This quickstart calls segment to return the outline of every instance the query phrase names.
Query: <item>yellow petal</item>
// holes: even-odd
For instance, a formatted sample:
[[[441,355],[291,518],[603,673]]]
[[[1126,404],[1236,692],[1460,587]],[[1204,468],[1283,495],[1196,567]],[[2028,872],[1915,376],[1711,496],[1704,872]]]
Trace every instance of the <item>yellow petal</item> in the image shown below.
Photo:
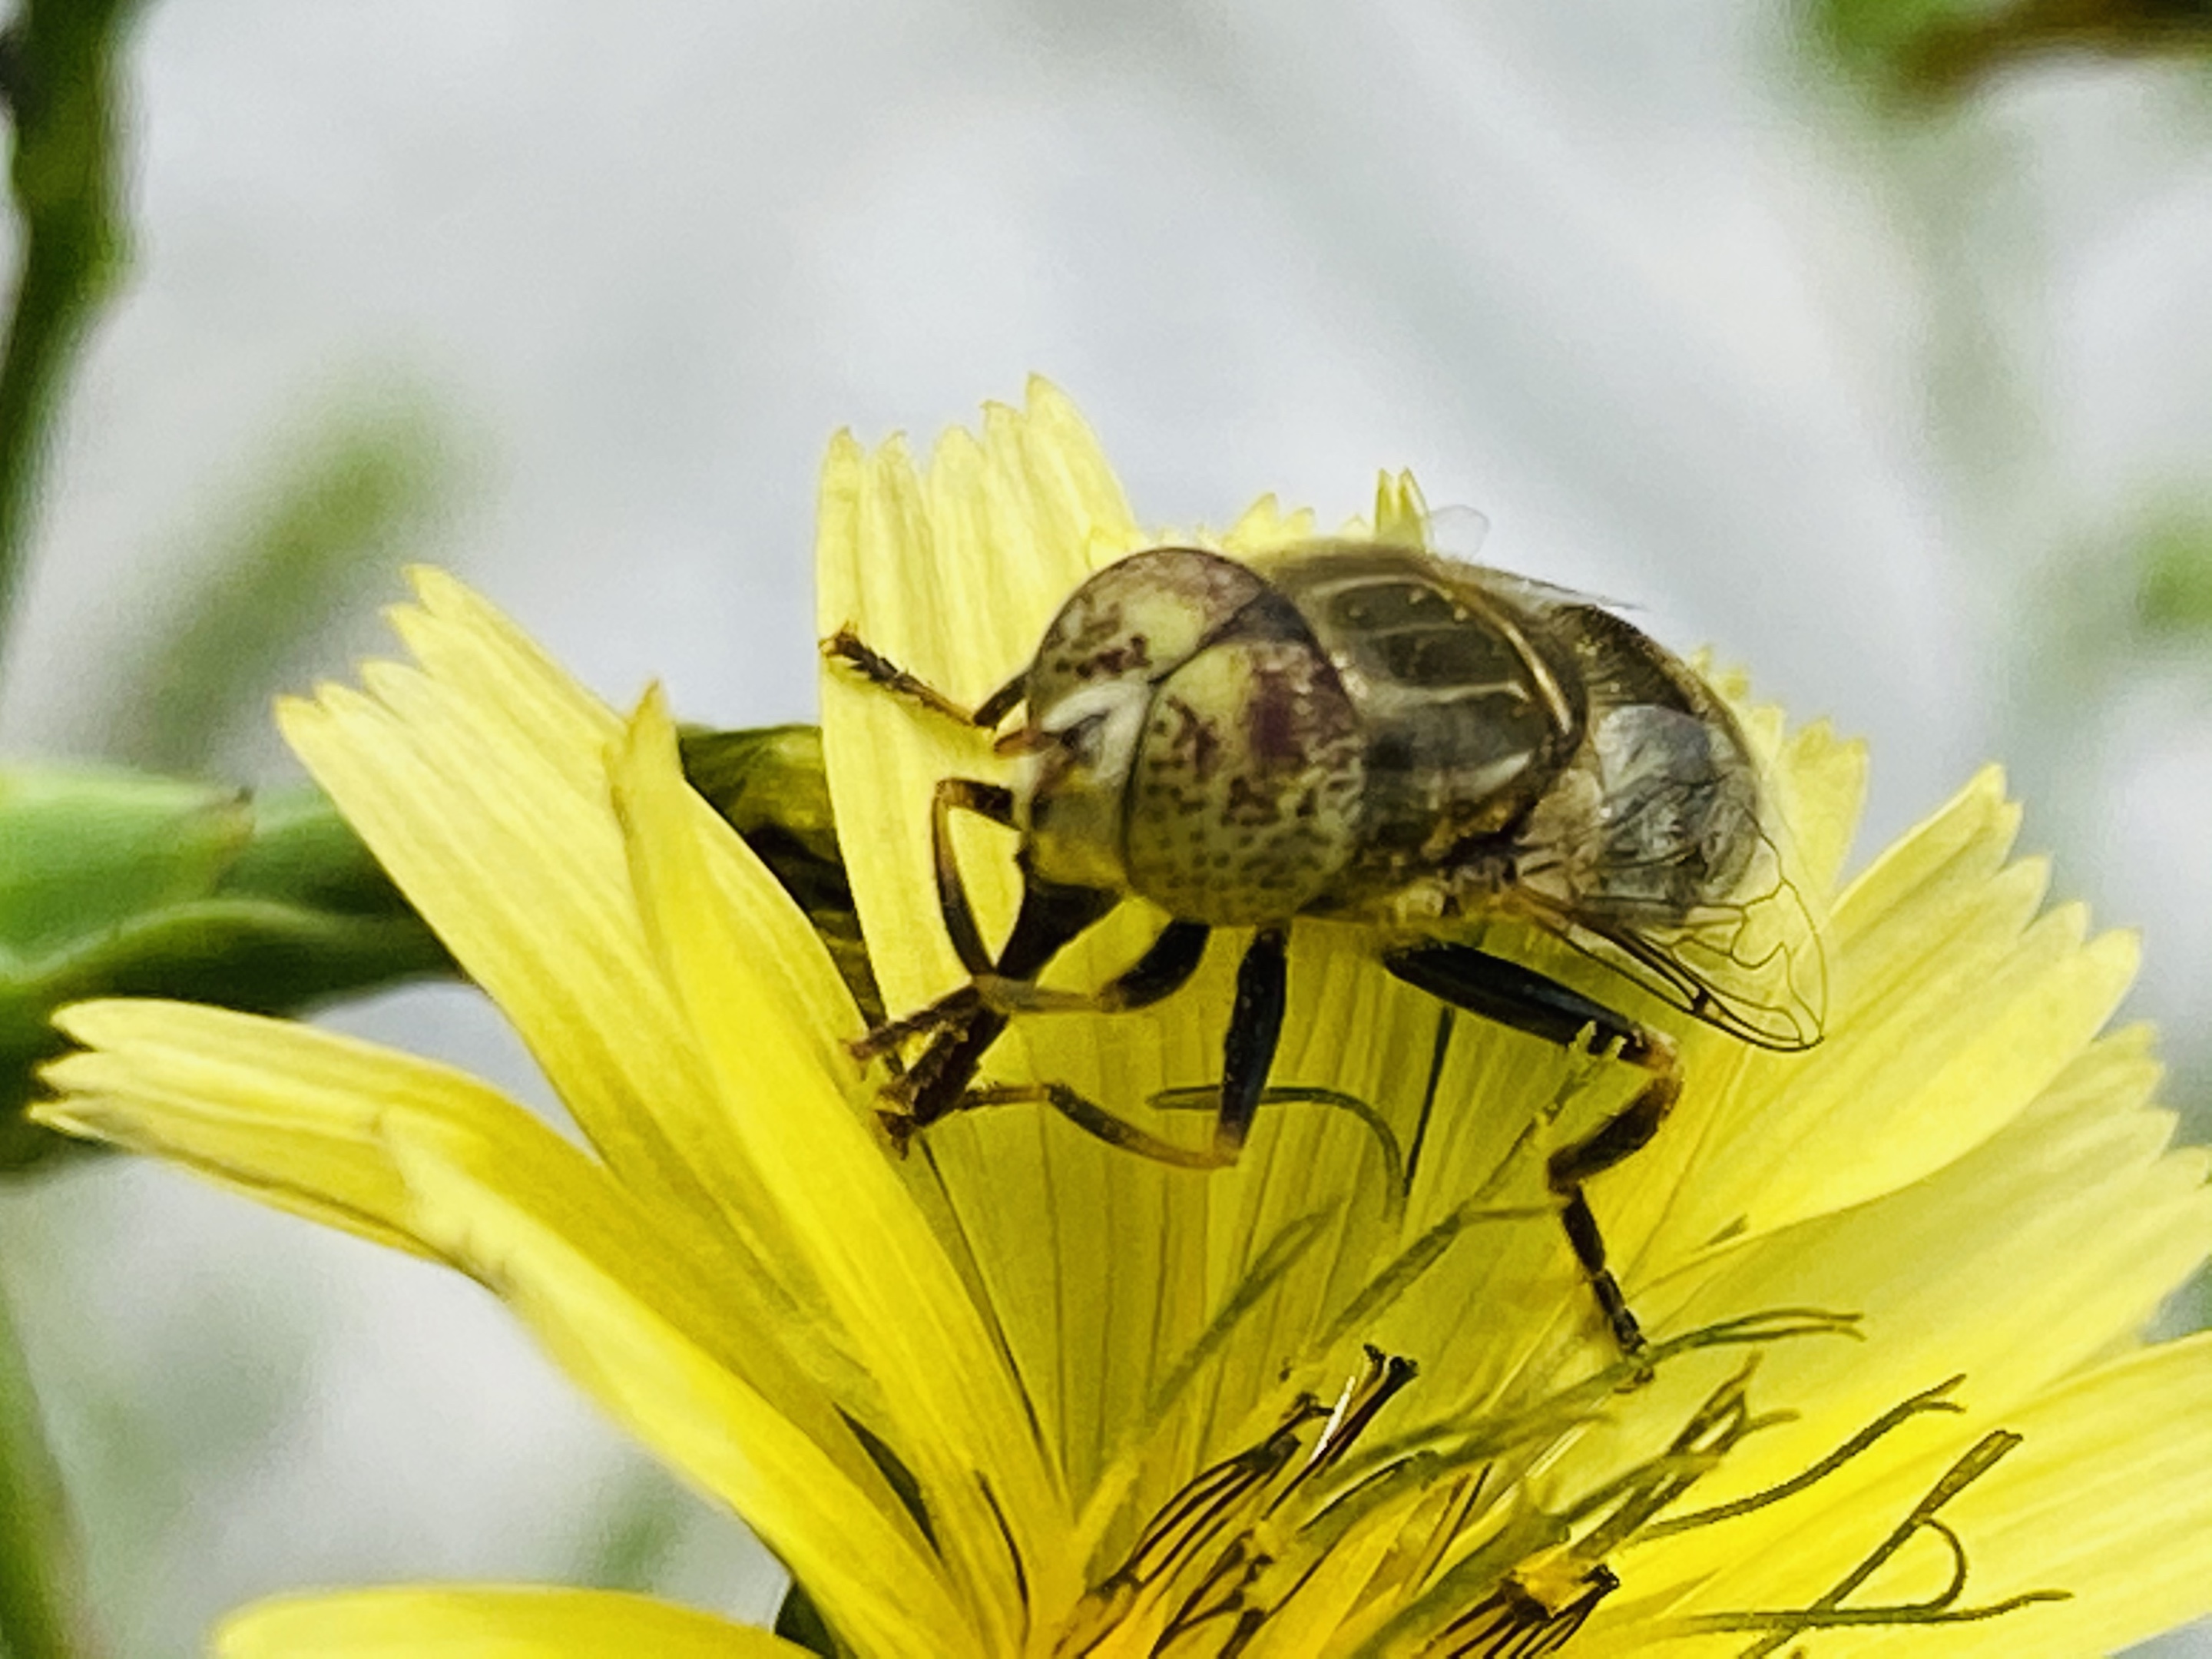
[[[1814,1305],[1861,1313],[1863,1341],[1796,1341],[1764,1353],[1753,1398],[1796,1416],[1747,1442],[1698,1493],[1698,1504],[1726,1500],[1793,1476],[1911,1394],[1955,1375],[1965,1416],[1922,1419],[1773,1515],[1796,1535],[1819,1540],[1750,1586],[1733,1577],[1699,1595],[1700,1603],[1781,1595],[1784,1565],[1807,1577],[1850,1565],[1847,1552],[1873,1524],[1868,1505],[1909,1508],[1890,1488],[1992,1428],[2017,1426],[2021,1413],[2134,1336],[2212,1248],[2212,1200],[2203,1148],[2166,1151],[2172,1118],[2142,1103],[2153,1083],[2139,1036],[2100,1044],[2021,1119],[1935,1177],[1874,1203],[1753,1241],[1728,1255],[1682,1306],[1662,1286],[1638,1290],[1638,1306],[1674,1330],[1763,1308]],[[1736,1561],[1754,1522],[1688,1534],[1663,1546],[1645,1567],[1681,1582],[1743,1569]],[[1681,1415],[1683,1389],[1710,1385],[1686,1375],[1656,1389],[1643,1432],[1648,1436]],[[1593,1436],[1575,1455],[1594,1456],[1607,1437]]]
[[[220,1626],[212,1643],[215,1659],[805,1659],[806,1650],[760,1630],[641,1596],[604,1591],[548,1588],[486,1586],[398,1588],[270,1601],[234,1614]]]
[[[1772,1229],[1896,1190],[1954,1160],[2017,1115],[2081,1050],[2109,1017],[2135,973],[2137,949],[2128,934],[2085,939],[2086,915],[2076,906],[2039,915],[2045,884],[2039,864],[2005,864],[2019,815],[1990,772],[1880,859],[1838,902],[1830,930],[1832,994],[1826,1040],[1808,1054],[1717,1053],[1711,1042],[1685,1054],[1689,1090],[1670,1144],[1697,1148],[1688,1167],[1639,1159],[1607,1184],[1626,1248],[1636,1249],[1632,1211],[1666,1205],[1663,1231],[1650,1248],[1659,1259],[1692,1253],[1714,1239]]]
[[[1769,773],[1784,823],[1787,824],[1795,864],[1811,890],[1807,896],[1819,913],[1826,911],[1864,805],[1869,758],[1863,741],[1840,738],[1824,720],[1791,732]]]
[[[2030,1644],[2042,1651],[2112,1652],[2212,1611],[2212,1573],[2205,1571],[2212,1535],[2212,1337],[2200,1334],[2120,1358],[2007,1415],[2007,1425],[2024,1437],[2019,1451],[1945,1513],[1971,1541],[1973,1595],[1978,1601],[2045,1587],[2069,1589],[2073,1600],[2024,1612],[2010,1632],[2001,1621],[1948,1632],[1916,1632],[1909,1650],[1980,1659],[1980,1656],[2021,1653]],[[1882,1645],[1906,1652],[1909,1644],[1893,1638]],[[1955,1645],[1936,1638],[1960,1633],[1970,1638]]]
[[[896,440],[870,454],[845,434],[833,441],[822,477],[817,554],[819,623],[824,636],[843,628],[957,700],[973,707],[1026,665],[1045,623],[1098,561],[1138,544],[1139,536],[1094,441],[1062,398],[1036,383],[1028,411],[989,410],[986,441],[957,432],[941,441],[925,478]],[[914,1006],[963,977],[945,939],[928,874],[927,805],[939,777],[1002,774],[983,735],[830,669],[822,684],[825,757],[848,873],[885,997],[895,1006]],[[988,922],[1010,915],[1011,884],[979,878],[977,897]]]
[[[939,444],[925,477],[896,441],[868,453],[847,436],[834,441],[823,476],[819,556],[823,632],[850,624],[867,643],[959,700],[978,702],[1027,665],[1048,618],[1097,564],[1140,543],[1094,441],[1056,393],[1035,385],[1026,411],[988,410],[983,440],[953,433]],[[943,1175],[955,1237],[972,1243],[973,1255],[1038,1418],[1080,1484],[1097,1466],[1108,1437],[1096,1389],[1110,1370],[1129,1401],[1145,1389],[1144,1367],[1105,1366],[1090,1355],[1148,1355],[1163,1346],[1152,1297],[1159,1285],[1202,1297],[1206,1279],[1188,1271],[1188,1245],[1203,1246],[1203,1225],[1180,1230],[1187,1246],[1172,1269],[1099,1251],[1100,1230],[1147,1242],[1177,1231],[1161,1212],[1163,1172],[1096,1146],[1034,1109],[1012,1108],[990,1122],[945,1124],[929,1135],[928,1165]],[[887,1005],[908,1011],[966,978],[947,941],[933,884],[929,818],[933,790],[943,777],[1004,778],[1006,768],[982,735],[832,668],[822,684],[825,756],[847,868]],[[1100,1087],[1098,1021],[1043,1021],[1009,1032],[988,1059],[993,1079],[1025,1079],[1030,1044],[1066,1036],[1082,1054],[1054,1050],[1051,1075],[1086,1091]],[[994,937],[1010,918],[1018,886],[1006,835],[968,823],[960,835],[963,872],[988,935]],[[1097,982],[1142,948],[1144,921],[1133,916],[1066,955],[1067,983]],[[1103,1047],[1133,1056],[1132,1085],[1161,1086],[1146,1039],[1156,1024],[1133,1016],[1107,1036]],[[1191,1018],[1187,1005],[1165,1012],[1168,1022]]]
[[[574,1221],[552,1194],[503,1192],[474,1173],[401,1148],[420,1231],[499,1293],[560,1364],[647,1445],[707,1491],[727,1501],[810,1592],[828,1620],[866,1653],[988,1652],[948,1595],[942,1571],[893,1498],[862,1486],[833,1452],[842,1437],[819,1425],[801,1427],[772,1409],[695,1330],[637,1295],[638,1262],[616,1256],[617,1243],[590,1229],[596,1252],[580,1247]]]
[[[42,1076],[59,1097],[33,1107],[33,1116],[52,1127],[173,1160],[278,1207],[416,1254],[435,1254],[409,1231],[405,1186],[394,1168],[380,1130],[387,1111],[411,1111],[467,1125],[493,1160],[508,1162],[549,1132],[526,1111],[486,1085],[451,1068],[306,1026],[191,1004],[117,1000],[76,1004],[55,1017],[61,1031],[91,1049],[49,1064]]]
[[[279,712],[288,737],[416,906],[514,1024],[578,1125],[628,1186],[656,1206],[714,1218],[742,1243],[757,1276],[776,1280],[798,1306],[811,1305],[815,1292],[789,1269],[785,1242],[763,1232],[760,1218],[773,1214],[728,1130],[727,1113],[645,942],[605,773],[604,750],[623,729],[613,715],[550,663],[498,613],[452,579],[427,570],[416,575],[422,605],[393,613],[422,668],[372,663],[363,672],[374,696],[327,687],[315,703],[289,702]],[[747,913],[753,947],[777,963],[823,1053],[859,1021],[811,928],[748,854],[738,854],[723,872],[756,894]]]
[[[288,702],[279,711],[287,736],[415,905],[509,1018],[580,1127],[630,1186],[743,1229],[751,1198],[748,1173],[728,1161],[721,1108],[645,948],[600,757],[621,724],[481,600],[447,576],[419,573],[422,607],[396,611],[393,620],[425,665],[420,671],[374,663],[364,672],[374,697],[328,688],[314,703]],[[803,921],[792,912],[777,920],[787,955],[812,944]]]
[[[617,763],[617,802],[629,830],[636,884],[658,944],[726,1093],[748,1103],[732,1127],[830,1304],[862,1364],[884,1382],[883,1432],[917,1476],[946,1551],[968,1579],[976,1607],[1007,1618],[1000,1642],[1017,1646],[1021,1577],[1066,1514],[1014,1384],[963,1283],[889,1162],[880,1133],[854,1106],[865,1095],[859,1068],[845,1061],[842,1089],[805,1048],[785,989],[746,945],[744,923],[710,876],[702,842],[727,829],[700,820],[678,763],[674,727],[657,693],[643,702]]]
[[[428,1169],[445,1164],[502,1194],[499,1202],[538,1216],[658,1319],[683,1330],[707,1364],[726,1369],[841,1461],[845,1479],[896,1517],[903,1513],[839,1413],[875,1409],[874,1383],[718,1233],[676,1212],[650,1212],[577,1150],[489,1086],[442,1066],[302,1025],[193,1005],[111,1000],[64,1010],[63,1029],[98,1048],[58,1061],[47,1073],[64,1097],[40,1109],[46,1121],[168,1158],[274,1206],[446,1261],[500,1287],[495,1269],[478,1255],[479,1236],[443,1214],[427,1224],[417,1185]]]
[[[1315,534],[1314,515],[1309,507],[1285,511],[1273,493],[1259,497],[1219,538],[1220,546],[1233,555],[1248,555],[1272,550],[1289,543],[1308,539]]]
[[[1428,510],[1425,498],[1410,471],[1394,475],[1385,471],[1378,475],[1370,533],[1378,541],[1424,544],[1428,532]]]
[[[2206,1541],[2212,1537],[2212,1488],[2201,1476],[2212,1451],[2212,1339],[2202,1334],[2126,1356],[2007,1410],[1998,1422],[2020,1443],[1938,1510],[1936,1518],[1955,1534],[1966,1571],[1954,1607],[1986,1607],[2033,1592],[2064,1591],[2067,1599],[2027,1604],[1989,1620],[1931,1626],[1887,1625],[1805,1638],[1820,1646],[1847,1643],[1850,1653],[1938,1656],[2112,1652],[2212,1610],[2212,1577],[2204,1571]],[[1744,1522],[1735,1550],[1709,1553],[1716,1570],[1686,1598],[1663,1608],[1669,1617],[1808,1608],[1889,1535],[1991,1425],[1988,1420],[1937,1418],[1900,1430],[1893,1439],[1916,1438],[1912,1456],[1882,1455],[1881,1474],[1842,1500],[1802,1510],[1788,1500],[1764,1522]],[[1933,1530],[1920,1532],[1844,1604],[1863,1607],[1908,1602],[1939,1594],[1954,1571],[1954,1559]],[[1595,1653],[1642,1650],[1665,1629],[1649,1613],[1591,1633]],[[1685,1653],[1739,1653],[1751,1637],[1742,1633],[1682,1644]],[[1624,1601],[1639,1584],[1640,1551],[1623,1560]],[[1763,1547],[1743,1546],[1763,1532]]]

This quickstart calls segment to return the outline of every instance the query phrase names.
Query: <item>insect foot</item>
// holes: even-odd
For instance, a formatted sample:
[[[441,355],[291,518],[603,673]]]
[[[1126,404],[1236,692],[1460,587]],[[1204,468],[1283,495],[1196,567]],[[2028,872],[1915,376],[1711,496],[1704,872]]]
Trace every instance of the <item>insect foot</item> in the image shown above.
[[[985,1005],[975,986],[969,985],[950,994],[912,1014],[888,1021],[846,1042],[848,1050],[856,1060],[865,1063],[893,1054],[912,1039],[933,1036],[969,1024]]]

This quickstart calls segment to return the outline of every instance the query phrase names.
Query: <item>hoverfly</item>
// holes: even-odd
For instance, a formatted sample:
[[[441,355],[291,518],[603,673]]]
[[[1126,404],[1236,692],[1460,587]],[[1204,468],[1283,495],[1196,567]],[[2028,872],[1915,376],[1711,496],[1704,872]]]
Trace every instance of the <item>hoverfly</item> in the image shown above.
[[[1779,1051],[1808,1048],[1821,1037],[1826,981],[1817,930],[1784,867],[1774,813],[1745,735],[1720,697],[1686,665],[1594,601],[1410,545],[1322,539],[1244,559],[1182,545],[1141,550],[1097,571],[1066,601],[1025,669],[975,710],[960,708],[842,629],[824,653],[874,681],[992,732],[1023,714],[998,746],[1020,758],[1012,787],[959,777],[940,781],[933,804],[936,879],[947,933],[971,981],[922,1011],[878,1027],[854,1046],[866,1058],[927,1042],[887,1091],[884,1120],[896,1143],[965,1106],[1041,1098],[1101,1138],[1177,1162],[1214,1167],[1234,1160],[1263,1096],[1285,1015],[1288,925],[1301,915],[1371,925],[1387,970],[1452,1006],[1568,1048],[1580,1043],[1648,1074],[1628,1103],[1547,1164],[1568,1239],[1626,1355],[1645,1344],[1606,1256],[1583,1184],[1648,1143],[1681,1091],[1674,1044],[1666,1035],[1551,977],[1467,942],[1485,919],[1514,917],[1564,939],[1680,1010],[1747,1042]],[[1215,927],[1254,928],[1239,969],[1209,1150],[1164,1143],[1060,1085],[973,1089],[983,1055],[1015,1013],[1137,1008],[1169,995],[1190,978]],[[953,813],[970,812],[1018,831],[1022,899],[1009,935],[995,953],[985,943],[968,898],[949,831]],[[1133,894],[1172,918],[1133,965],[1094,993],[1047,990],[1036,980],[1060,949]]]

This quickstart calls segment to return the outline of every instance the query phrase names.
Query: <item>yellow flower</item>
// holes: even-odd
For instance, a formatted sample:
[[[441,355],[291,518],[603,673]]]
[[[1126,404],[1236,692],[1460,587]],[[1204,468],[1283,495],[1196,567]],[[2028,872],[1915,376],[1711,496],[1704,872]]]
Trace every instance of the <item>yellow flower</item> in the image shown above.
[[[1630,1297],[1656,1341],[1650,1381],[1619,1359],[1542,1194],[1542,1150],[1623,1098],[1619,1071],[1455,1015],[1379,972],[1356,929],[1300,922],[1279,1079],[1330,1102],[1269,1105],[1235,1169],[1195,1173],[1111,1150],[1034,1105],[961,1114],[893,1156],[876,1118],[884,1076],[847,1052],[866,1022],[797,908],[683,780],[660,698],[617,718],[458,583],[428,573],[396,623],[416,660],[283,708],[286,734],[415,902],[520,1030],[582,1133],[580,1147],[465,1075],[305,1027],[179,1004],[101,1002],[72,1009],[46,1122],[167,1157],[270,1202],[455,1266],[502,1297],[605,1409],[754,1528],[861,1659],[1340,1659],[1549,1653],[2075,1653],[2117,1647],[2212,1608],[2212,1340],[2142,1345],[2143,1326],[2212,1246],[2203,1155],[2171,1152],[2144,1034],[2098,1035],[2133,972],[2133,947],[2042,902],[2041,868],[2008,861],[2016,814],[1988,775],[1836,891],[1862,780],[1856,749],[1747,710],[1791,825],[1802,882],[1829,909],[1830,1036],[1808,1054],[1772,1054],[1664,1013],[1689,1084],[1673,1122],[1592,1191]],[[1075,412],[1043,386],[915,468],[902,448],[834,445],[822,489],[821,614],[959,696],[981,698],[1025,660],[1047,617],[1091,569],[1149,542]],[[885,1006],[905,1012],[963,981],[931,889],[927,804],[939,777],[995,775],[988,739],[836,675],[823,688],[826,753],[842,847]],[[781,1639],[639,1599],[577,1589],[404,1589],[271,1603],[234,1618],[217,1640],[225,1655],[794,1655]],[[990,1054],[989,1079],[1057,1079],[1124,1111],[1212,1074],[1231,989],[1216,962],[1188,989],[1141,1013],[1024,1017]],[[1127,915],[1064,954],[1053,983],[1096,984],[1142,948],[1148,923]],[[987,830],[962,848],[988,928],[1010,914],[1011,848]],[[1224,538],[1233,549],[1305,529],[1265,501]],[[1516,946],[1547,970],[1606,989],[1565,947],[1531,937]],[[1376,526],[1403,534],[1418,504],[1407,480],[1383,487]]]

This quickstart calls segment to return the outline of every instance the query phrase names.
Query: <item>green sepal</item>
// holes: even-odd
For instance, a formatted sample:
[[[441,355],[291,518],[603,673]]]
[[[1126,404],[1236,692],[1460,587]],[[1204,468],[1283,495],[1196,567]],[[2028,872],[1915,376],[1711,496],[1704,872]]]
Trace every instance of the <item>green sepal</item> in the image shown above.
[[[735,829],[804,910],[834,959],[864,1017],[873,1024],[884,1018],[883,1005],[867,959],[836,833],[818,728],[807,725],[732,731],[687,728],[680,733],[680,753],[686,778]]]
[[[147,911],[201,895],[210,890],[253,836],[253,813],[243,796],[198,783],[147,777],[117,770],[32,765],[0,771],[0,961],[11,974],[80,939],[99,935]]]
[[[256,798],[204,785],[100,769],[28,766],[0,771],[0,1168],[17,1168],[73,1144],[24,1123],[21,1109],[36,1094],[35,1067],[67,1047],[49,1022],[56,1008],[91,996],[133,995],[179,998],[271,1014],[292,1013],[344,994],[455,970],[447,952],[401,897],[325,797],[305,786]]]

